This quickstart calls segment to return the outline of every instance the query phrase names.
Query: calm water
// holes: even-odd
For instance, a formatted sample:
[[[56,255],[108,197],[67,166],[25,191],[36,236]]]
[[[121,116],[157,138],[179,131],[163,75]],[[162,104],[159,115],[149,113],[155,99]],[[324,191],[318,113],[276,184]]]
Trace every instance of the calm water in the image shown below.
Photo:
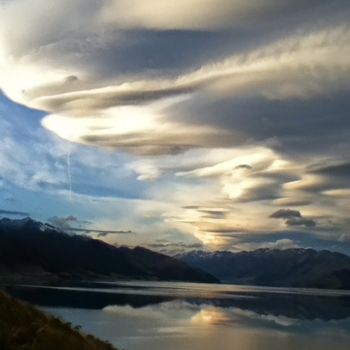
[[[182,283],[136,282],[117,283],[84,283],[66,287],[16,287],[11,289],[12,294],[38,305],[44,310],[76,325],[81,325],[83,330],[110,342],[120,349],[133,350],[216,350],[269,350],[273,349],[300,350],[343,350],[350,348],[350,292],[339,293],[332,291],[249,287],[226,285],[213,285]]]

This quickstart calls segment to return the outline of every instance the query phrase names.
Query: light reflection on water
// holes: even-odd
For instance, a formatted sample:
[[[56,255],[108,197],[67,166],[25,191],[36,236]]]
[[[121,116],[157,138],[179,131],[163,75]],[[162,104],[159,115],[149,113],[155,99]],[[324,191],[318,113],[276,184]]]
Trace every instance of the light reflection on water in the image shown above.
[[[277,349],[296,350],[310,350],[349,349],[350,339],[350,296],[348,292],[318,291],[239,286],[209,285],[181,283],[135,282],[116,283],[86,283],[65,288],[27,287],[18,287],[11,290],[14,295],[40,305],[46,311],[82,327],[86,331],[111,342],[120,349],[135,350],[210,350],[214,349],[263,350]]]

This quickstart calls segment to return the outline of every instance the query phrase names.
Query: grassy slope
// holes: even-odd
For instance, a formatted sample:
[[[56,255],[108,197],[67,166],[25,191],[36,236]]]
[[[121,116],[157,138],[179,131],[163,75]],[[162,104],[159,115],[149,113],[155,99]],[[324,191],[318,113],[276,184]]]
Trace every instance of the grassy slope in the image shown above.
[[[81,333],[78,329],[74,329],[68,324],[64,323],[58,319],[51,316],[48,316],[30,305],[16,300],[0,292],[0,349],[3,350],[115,350],[112,346],[99,340],[92,336]]]

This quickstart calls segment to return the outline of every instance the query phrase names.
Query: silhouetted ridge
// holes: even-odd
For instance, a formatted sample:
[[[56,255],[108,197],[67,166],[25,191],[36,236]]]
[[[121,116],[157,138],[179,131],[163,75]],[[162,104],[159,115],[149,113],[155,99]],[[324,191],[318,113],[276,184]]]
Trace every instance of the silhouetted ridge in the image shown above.
[[[102,341],[91,335],[87,335],[81,332],[77,326],[74,330],[71,325],[51,316],[49,316],[29,305],[19,301],[0,292],[0,349],[5,350],[59,350],[63,349],[68,350],[116,350],[113,346],[108,343]]]
[[[141,248],[116,247],[101,241],[78,235],[69,235],[48,225],[27,218],[22,220],[16,220],[4,219],[0,220],[0,275],[9,277],[14,276],[41,276],[45,278],[51,275],[61,278],[80,278],[109,277],[113,276],[127,278],[166,280],[175,280],[199,282],[217,282],[215,278],[204,272],[190,267],[185,263],[170,257]]]

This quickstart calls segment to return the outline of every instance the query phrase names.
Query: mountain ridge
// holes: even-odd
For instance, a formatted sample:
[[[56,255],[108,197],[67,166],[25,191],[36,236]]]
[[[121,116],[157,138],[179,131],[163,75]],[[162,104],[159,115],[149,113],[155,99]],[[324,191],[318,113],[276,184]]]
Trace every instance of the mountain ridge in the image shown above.
[[[223,282],[242,284],[264,285],[268,286],[289,287],[328,288],[350,289],[350,257],[341,253],[324,250],[319,251],[309,248],[292,248],[283,250],[262,248],[254,251],[246,251],[235,253],[228,251],[218,251],[214,252],[196,251],[176,255],[177,258],[183,260],[193,267],[200,268],[212,274]]]
[[[5,219],[0,219],[0,274],[3,280],[12,279],[26,280],[28,278],[35,277],[43,280],[114,278],[185,281],[196,282],[217,282],[218,280],[209,274],[198,269],[192,268],[185,263],[174,258],[139,247],[132,248],[124,247],[116,247],[99,240],[76,234],[70,235],[50,225],[35,221],[29,218],[18,220]]]

